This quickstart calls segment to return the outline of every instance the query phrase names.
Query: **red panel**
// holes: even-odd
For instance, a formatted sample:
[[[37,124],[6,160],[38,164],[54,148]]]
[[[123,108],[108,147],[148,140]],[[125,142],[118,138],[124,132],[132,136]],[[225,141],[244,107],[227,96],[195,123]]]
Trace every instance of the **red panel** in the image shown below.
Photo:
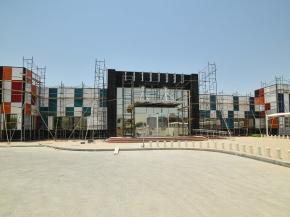
[[[12,88],[13,92],[15,90],[21,91],[23,89],[23,85],[22,81],[14,81],[13,79],[12,84]]]
[[[270,103],[266,103],[265,106],[265,110],[267,111],[271,109],[271,107]]]
[[[22,102],[22,93],[16,91],[12,91],[11,100],[11,102]]]
[[[26,103],[25,106],[25,114],[30,115],[31,115],[31,105]]]
[[[260,97],[264,96],[264,88],[260,88],[262,89],[259,89],[259,95]]]
[[[274,118],[272,119],[271,120],[271,128],[273,128],[277,129],[278,127],[278,118]]]
[[[31,97],[31,104],[34,105],[36,104],[37,97],[33,95]]]
[[[26,72],[26,81],[31,84],[32,82],[32,71],[28,70]]]
[[[36,95],[36,86],[35,85],[31,85],[31,91],[32,95],[36,96],[34,95]]]

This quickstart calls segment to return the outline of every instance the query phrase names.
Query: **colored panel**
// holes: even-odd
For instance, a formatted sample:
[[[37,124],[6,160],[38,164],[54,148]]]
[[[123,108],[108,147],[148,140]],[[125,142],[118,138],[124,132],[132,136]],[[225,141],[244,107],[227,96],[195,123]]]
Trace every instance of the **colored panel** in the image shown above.
[[[101,89],[100,92],[100,107],[107,107],[107,90],[105,89]]]
[[[25,106],[25,114],[30,115],[31,115],[31,104],[26,103]]]
[[[278,112],[285,112],[284,99],[284,94],[279,93],[278,96]]]
[[[13,67],[12,70],[12,80],[21,80],[22,82],[23,78],[23,68],[17,67]]]
[[[216,110],[216,95],[210,95],[210,110]]]
[[[9,114],[11,113],[11,103],[9,102],[4,102],[2,105],[1,109],[2,113]]]
[[[266,103],[265,106],[265,110],[267,111],[271,109],[271,104],[270,103]]]
[[[57,88],[49,88],[49,98],[57,98]]]
[[[75,98],[79,97],[82,98],[83,96],[83,89],[81,88],[75,88],[74,90],[74,94]]]
[[[234,112],[232,111],[228,111],[228,117],[230,118],[234,118]]]
[[[37,97],[33,95],[31,97],[31,104],[34,105],[38,103],[36,103],[37,101]]]
[[[74,107],[66,107],[66,116],[68,116],[73,117],[74,115]]]
[[[49,99],[49,104],[48,108],[49,106],[49,111],[55,111],[56,113],[57,109],[57,99]]]
[[[249,102],[250,100],[250,111],[255,111],[255,98],[254,97],[250,97]]]
[[[264,88],[260,88],[262,89],[259,89],[259,95],[260,97],[264,96]]]
[[[86,117],[91,115],[91,107],[83,107],[83,116]]]
[[[77,107],[82,107],[83,105],[83,99],[82,98],[80,99],[75,99],[74,102],[74,106]]]
[[[233,101],[234,111],[239,111],[239,97],[237,96],[233,96]]]
[[[31,91],[32,95],[37,95],[36,88],[36,86],[34,85],[31,86]]]
[[[3,80],[11,80],[12,78],[12,68],[10,67],[3,67]]]
[[[26,70],[26,81],[31,84],[32,82],[32,71],[28,70]]]
[[[271,128],[277,129],[279,127],[278,124],[279,126],[278,122],[278,118],[272,118],[271,121]]]
[[[22,102],[22,93],[16,92],[17,91],[12,91],[11,102]]]
[[[12,81],[12,90],[16,90],[21,91],[23,87],[23,82],[21,81]]]

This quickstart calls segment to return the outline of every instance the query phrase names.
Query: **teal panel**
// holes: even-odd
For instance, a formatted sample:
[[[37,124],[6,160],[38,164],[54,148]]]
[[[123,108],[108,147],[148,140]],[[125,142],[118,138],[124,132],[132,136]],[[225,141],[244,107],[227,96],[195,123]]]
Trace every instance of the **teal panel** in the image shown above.
[[[91,107],[83,107],[83,116],[86,117],[91,115]]]
[[[79,99],[77,99],[75,98],[74,102],[74,106],[77,107],[82,107],[83,105],[83,98]]]
[[[74,91],[74,97],[77,98],[79,97],[80,98],[84,97],[83,96],[83,89],[81,88],[75,88]]]
[[[66,116],[73,117],[74,115],[74,107],[66,107]]]

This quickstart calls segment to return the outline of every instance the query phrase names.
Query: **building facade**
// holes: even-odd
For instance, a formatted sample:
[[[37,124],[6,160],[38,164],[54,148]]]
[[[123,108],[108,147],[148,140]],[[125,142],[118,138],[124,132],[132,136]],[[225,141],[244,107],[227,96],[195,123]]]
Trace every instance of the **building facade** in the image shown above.
[[[204,94],[199,94],[199,83],[198,74],[183,74],[148,72],[118,71],[114,69],[107,69],[107,88],[103,89],[84,86],[67,87],[62,84],[56,87],[45,87],[42,83],[39,75],[26,68],[20,67],[0,66],[0,99],[1,109],[0,122],[1,140],[9,140],[56,139],[83,139],[104,138],[118,136],[132,136],[136,137],[149,136],[174,136],[193,135],[196,129],[225,131],[234,135],[247,135],[255,133],[265,133],[266,122],[265,117],[270,114],[289,112],[290,106],[290,83],[277,82],[254,91],[252,96]],[[280,117],[278,118],[270,118],[268,123],[270,134],[290,135],[290,117]]]

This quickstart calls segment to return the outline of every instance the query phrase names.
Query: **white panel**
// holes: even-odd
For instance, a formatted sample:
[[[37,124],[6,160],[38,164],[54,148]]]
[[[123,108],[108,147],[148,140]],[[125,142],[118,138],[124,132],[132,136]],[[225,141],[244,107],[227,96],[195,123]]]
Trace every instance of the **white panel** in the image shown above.
[[[23,68],[17,68],[13,67],[12,70],[12,80],[23,80]]]
[[[31,104],[31,94],[25,93],[25,102]]]
[[[6,92],[8,93],[3,93],[3,102],[11,102],[11,92]]]
[[[3,90],[7,92],[10,92],[11,94],[12,85],[11,81],[7,81],[5,80],[3,81],[2,82]]]
[[[83,107],[91,107],[93,104],[94,100],[91,98],[84,98],[83,101]]]
[[[74,98],[74,88],[64,88],[64,97],[67,98]]]
[[[216,118],[216,111],[215,110],[211,110],[210,113],[210,118]]]
[[[35,115],[34,116],[38,115],[38,107],[34,105],[31,105],[31,115]]]
[[[82,116],[82,107],[74,107],[74,116],[78,117]]]
[[[228,111],[222,111],[222,118],[228,118]]]
[[[52,116],[48,116],[48,127],[51,131],[53,128],[53,121],[54,117]]]
[[[22,103],[18,103],[12,102],[11,105],[11,114],[20,114],[21,116],[22,112]]]
[[[83,89],[83,97],[86,98],[93,98],[94,94],[94,89],[92,88],[87,88]],[[96,89],[96,96],[98,92]]]
[[[30,93],[31,91],[31,84],[26,83],[25,86],[25,91]]]
[[[289,94],[284,94],[284,98],[285,112],[289,112]]]
[[[74,98],[66,98],[64,102],[65,105],[63,106],[68,107],[74,107]]]
[[[17,116],[17,129],[20,130],[21,130],[22,126],[22,114],[18,115]]]

